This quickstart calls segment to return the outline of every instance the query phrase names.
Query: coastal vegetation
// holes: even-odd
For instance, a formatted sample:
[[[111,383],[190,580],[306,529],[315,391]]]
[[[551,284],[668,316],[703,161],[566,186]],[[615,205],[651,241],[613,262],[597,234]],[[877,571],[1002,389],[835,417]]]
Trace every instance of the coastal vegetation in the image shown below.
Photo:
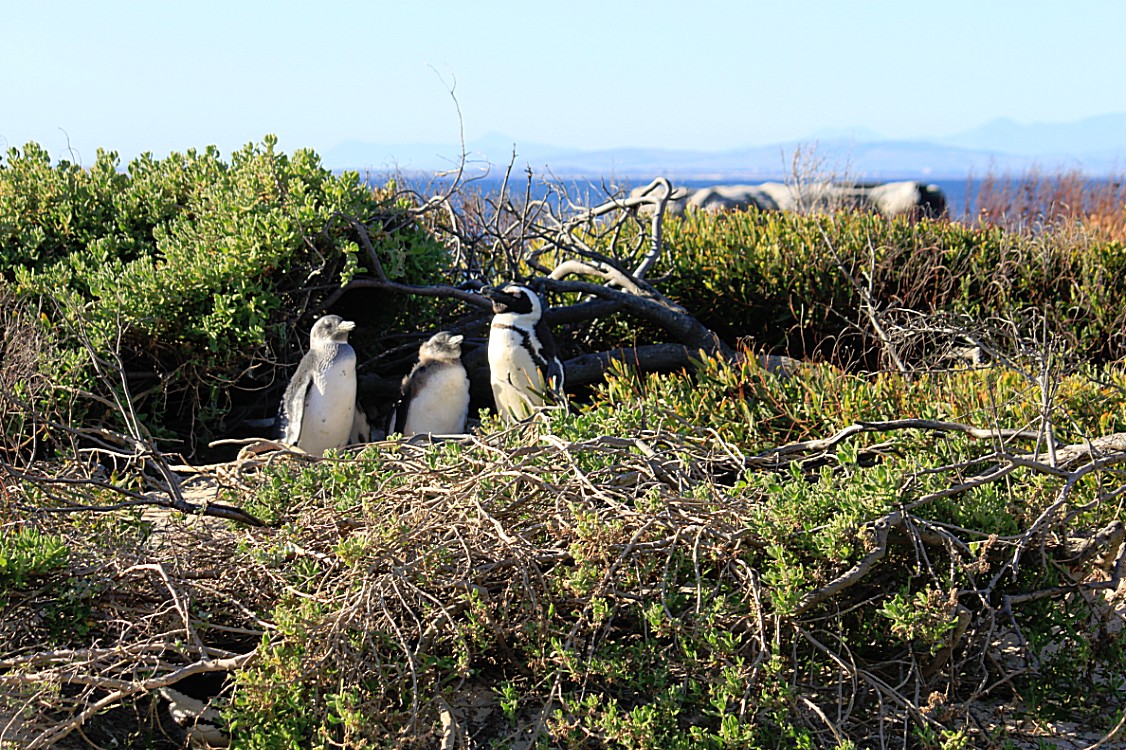
[[[168,688],[187,690],[205,678],[223,730],[236,748],[531,747],[697,748],[1030,747],[1066,735],[1091,745],[1122,730],[1126,665],[1122,462],[1126,460],[1126,211],[1114,180],[1091,187],[1074,175],[1036,176],[1041,201],[988,184],[972,220],[894,218],[853,212],[796,214],[753,211],[661,217],[662,184],[642,203],[615,196],[588,208],[452,189],[437,196],[327,171],[313,152],[280,153],[270,137],[224,158],[213,148],[122,164],[106,152],[89,168],[57,161],[32,143],[0,160],[0,747],[181,747],[187,739],[168,717]],[[549,299],[573,394],[571,410],[548,409],[512,427],[481,411],[470,436],[432,443],[383,439],[314,459],[247,436],[262,436],[315,317],[328,309],[356,320],[362,405],[375,422],[421,341],[440,328],[465,332],[466,365],[479,379],[488,313],[475,288],[519,277]]]

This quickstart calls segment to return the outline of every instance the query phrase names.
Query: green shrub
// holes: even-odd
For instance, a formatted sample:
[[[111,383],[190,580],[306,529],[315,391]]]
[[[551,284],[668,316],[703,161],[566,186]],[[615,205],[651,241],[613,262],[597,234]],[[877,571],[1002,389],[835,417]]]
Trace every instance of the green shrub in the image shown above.
[[[1062,443],[1126,430],[1126,375],[1113,368],[1050,366],[1016,352],[1006,367],[901,375],[807,363],[786,379],[770,375],[747,349],[737,362],[704,359],[690,372],[645,376],[619,366],[584,407],[507,426],[486,417],[479,435],[430,445],[384,442],[314,461],[281,454],[243,465],[218,497],[267,521],[253,530],[193,516],[44,514],[36,505],[50,486],[51,502],[114,503],[110,491],[63,483],[3,488],[0,583],[10,600],[0,635],[9,669],[0,679],[35,692],[50,681],[84,687],[36,695],[48,720],[66,725],[93,699],[84,686],[122,684],[222,653],[249,654],[220,701],[237,747],[433,747],[454,739],[452,716],[473,742],[570,747],[865,747],[908,734],[921,748],[988,743],[962,707],[993,707],[1105,723],[1120,699],[1125,660],[1102,560],[1075,554],[1121,516],[1122,473],[1112,462],[1081,477],[1043,468],[1042,445],[915,429],[857,434],[826,450],[781,445],[831,436],[853,423],[913,417],[1008,429],[1051,429]],[[181,391],[225,391],[247,350],[263,355],[288,345],[284,322],[366,263],[344,212],[365,219],[385,268],[397,278],[432,279],[445,255],[396,205],[318,167],[312,154],[276,155],[269,141],[223,162],[212,152],[136,161],[127,172],[48,165],[40,151],[0,169],[5,225],[5,281],[24,297],[8,328],[54,335],[26,362],[5,362],[6,381],[27,381],[31,360],[57,361],[90,377],[81,335],[98,351],[114,351],[121,322],[123,366],[153,365]],[[730,336],[812,337],[795,350],[828,351],[861,317],[859,296],[836,262],[873,289],[879,305],[990,316],[1036,307],[1071,342],[1110,353],[1123,262],[1121,245],[986,230],[843,214],[831,217],[729,214],[685,219],[671,227],[667,285],[672,294]],[[49,292],[66,303],[40,316],[27,300]],[[144,489],[138,471],[110,478],[123,489]],[[971,481],[1008,462],[1013,470],[977,487]],[[40,185],[29,196],[9,190],[19,175]],[[221,396],[206,392],[210,424],[221,412]],[[154,425],[173,412],[150,396]],[[1005,636],[1019,634],[1021,649],[1002,650]],[[40,393],[38,381],[16,391],[21,398]]]
[[[810,712],[855,704],[853,716],[835,719],[840,747],[878,743],[881,685],[891,685],[920,711],[934,695],[952,705],[964,700],[1007,702],[1014,690],[1030,715],[1089,716],[1121,692],[1122,636],[1104,627],[1111,601],[1075,595],[1079,581],[1104,581],[1096,561],[1074,562],[1071,544],[1120,515],[1121,473],[1111,465],[1072,486],[1068,511],[1035,538],[1018,571],[1008,568],[1019,536],[1058,499],[1067,478],[1021,466],[997,481],[928,501],[999,462],[997,442],[917,429],[851,437],[832,450],[806,452],[778,464],[742,461],[789,441],[826,437],[854,421],[906,416],[954,419],[981,427],[1025,427],[1043,414],[1038,391],[1021,372],[959,370],[910,380],[893,374],[860,376],[826,365],[809,365],[785,380],[768,374],[752,358],[734,365],[705,359],[695,373],[641,376],[619,369],[598,392],[591,407],[431,446],[384,442],[318,462],[282,455],[246,469],[220,499],[252,510],[271,524],[255,530],[170,517],[154,546],[88,519],[44,519],[82,553],[81,569],[129,570],[68,607],[60,638],[48,640],[48,624],[25,616],[5,623],[10,644],[19,622],[52,648],[81,648],[85,640],[173,638],[185,650],[184,618],[208,645],[255,656],[235,672],[222,704],[236,747],[431,747],[441,744],[447,710],[480,745],[519,733],[552,747],[818,747],[832,741]],[[1126,375],[1111,370],[1062,376],[1050,414],[1063,439],[1126,428]],[[858,567],[873,550],[872,524],[906,507],[912,514],[861,579],[806,607],[809,596]],[[1028,649],[1018,670],[985,658],[1017,624]],[[926,729],[935,743],[970,726],[952,713]],[[138,624],[121,633],[122,606]],[[1092,672],[1109,676],[1106,681],[1078,687]],[[1006,447],[1017,456],[1033,448],[1020,441]],[[160,561],[170,583],[145,566]],[[899,732],[915,727],[915,719],[898,718]]]
[[[1126,356],[1126,342],[1120,333],[1126,322],[1126,303],[1116,291],[1126,286],[1126,244],[1090,236],[1071,224],[1034,236],[943,221],[912,221],[859,213],[808,215],[752,211],[717,214],[695,213],[668,222],[665,232],[666,251],[658,271],[670,274],[662,289],[730,341],[743,336],[758,346],[801,358],[815,356],[847,365],[859,361],[871,367],[872,342],[856,332],[869,329],[862,299],[845,272],[870,291],[875,307],[881,311],[903,308],[924,313],[960,313],[978,321],[992,316],[1011,317],[1026,309],[1038,310],[1053,332],[1068,339],[1077,356],[1101,362]]]
[[[31,578],[62,568],[67,563],[68,553],[64,540],[59,537],[42,534],[33,528],[18,528],[14,530],[6,530],[0,537],[0,585],[20,587],[25,586]]]
[[[387,191],[371,191],[355,173],[331,174],[312,151],[300,150],[289,156],[276,151],[273,136],[258,145],[248,145],[224,161],[214,147],[156,159],[146,153],[120,172],[116,154],[101,152],[89,170],[64,161],[52,167],[47,153],[34,144],[10,150],[0,170],[0,275],[22,299],[49,298],[59,305],[46,307],[53,329],[72,356],[58,380],[74,388],[93,389],[93,371],[82,340],[101,358],[118,353],[151,430],[176,426],[182,436],[206,437],[226,412],[228,391],[242,373],[255,362],[292,359],[300,350],[289,334],[295,319],[370,264],[350,219],[364,222],[384,271],[394,280],[415,283],[434,282],[447,261],[444,249],[406,215],[407,205]],[[375,314],[363,323],[381,329],[393,316]],[[253,388],[274,377],[271,368],[260,367]]]

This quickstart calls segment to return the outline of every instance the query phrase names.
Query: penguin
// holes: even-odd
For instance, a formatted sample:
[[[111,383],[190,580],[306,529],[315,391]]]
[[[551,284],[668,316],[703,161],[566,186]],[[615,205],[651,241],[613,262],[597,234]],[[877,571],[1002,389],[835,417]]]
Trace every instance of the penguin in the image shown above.
[[[357,399],[355,407],[353,425],[349,435],[348,444],[371,443],[371,427],[364,410]]]
[[[326,449],[340,447],[347,444],[356,422],[355,416],[357,383],[356,378],[356,354],[346,340],[356,324],[334,315],[325,315],[315,323],[310,334],[310,350],[305,354],[285,392],[279,412],[278,427],[282,441],[317,456],[322,456]]]
[[[399,432],[405,437],[421,434],[462,434],[465,430],[470,397],[468,376],[460,358],[463,336],[443,331],[434,335],[419,348],[419,360],[402,382],[402,397],[396,408],[392,423],[392,431]]]
[[[556,353],[555,343],[543,317],[543,306],[537,294],[525,286],[510,284],[500,288],[490,287],[481,290],[481,294],[491,301],[494,314],[491,322],[488,349],[490,380],[498,413],[504,421],[512,422],[525,418],[550,401],[566,403],[563,393],[564,369]]]

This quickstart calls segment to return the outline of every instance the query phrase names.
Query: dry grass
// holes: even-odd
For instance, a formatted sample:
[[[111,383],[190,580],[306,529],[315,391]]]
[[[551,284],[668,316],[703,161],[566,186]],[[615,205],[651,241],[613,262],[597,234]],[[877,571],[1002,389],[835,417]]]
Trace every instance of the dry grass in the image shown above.
[[[1126,241],[1126,176],[1116,175],[1105,178],[1092,178],[1077,170],[1047,175],[1035,169],[1025,174],[1017,176],[999,176],[991,173],[984,178],[976,193],[967,202],[967,215],[984,223],[1025,231],[1040,231],[1068,223],[1080,223],[1105,239]]]

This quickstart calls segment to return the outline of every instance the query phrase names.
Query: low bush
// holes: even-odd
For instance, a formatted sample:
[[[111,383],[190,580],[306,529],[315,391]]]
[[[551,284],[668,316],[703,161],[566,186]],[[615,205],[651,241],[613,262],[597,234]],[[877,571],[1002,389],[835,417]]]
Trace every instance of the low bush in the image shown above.
[[[1023,373],[960,371],[908,383],[898,375],[860,377],[820,364],[780,380],[749,359],[737,365],[705,360],[697,376],[615,374],[581,413],[548,415],[505,430],[489,419],[478,437],[426,446],[384,442],[319,462],[280,457],[239,467],[238,481],[219,496],[272,521],[257,530],[171,517],[139,547],[106,533],[92,544],[76,524],[47,520],[44,532],[83,539],[80,564],[117,570],[116,587],[86,596],[93,638],[118,646],[86,658],[81,679],[116,686],[145,643],[165,643],[160,675],[200,659],[192,638],[237,659],[222,705],[235,746],[245,748],[435,746],[447,742],[564,747],[865,747],[907,732],[914,746],[937,748],[970,737],[976,747],[1026,736],[1006,711],[1033,726],[1064,717],[1091,730],[1109,730],[1126,652],[1102,589],[1111,578],[1095,529],[1114,529],[1122,481],[1112,466],[1052,472],[1035,444],[1042,396]],[[1093,429],[1126,426],[1126,381],[1117,373],[1064,375],[1048,416],[1068,441]],[[910,416],[935,420],[939,427],[891,425],[829,443],[816,443],[859,421]],[[41,647],[62,653],[85,642],[77,633],[40,630]],[[26,624],[47,604],[16,589],[11,605]],[[129,598],[134,628],[121,629],[122,589],[145,594]],[[952,418],[984,432],[976,437],[940,426]],[[84,705],[76,695],[54,704],[61,716]],[[45,674],[74,667],[39,659]]]
[[[907,384],[896,374],[864,379],[821,365],[784,380],[767,374],[750,358],[741,366],[705,361],[698,377],[616,374],[586,411],[460,444],[448,443],[426,450],[372,446],[354,462],[266,472],[265,482],[285,489],[293,544],[329,557],[294,561],[285,577],[300,595],[285,599],[274,616],[285,628],[256,667],[239,676],[231,715],[247,746],[270,747],[274,736],[356,746],[394,736],[424,746],[438,742],[444,717],[480,743],[540,734],[549,746],[673,747],[834,746],[827,724],[843,721],[848,738],[865,747],[881,732],[881,684],[955,705],[980,685],[1015,679],[1011,689],[1026,697],[1036,691],[1038,672],[1005,675],[1042,657],[1072,676],[1123,669],[1121,638],[1089,624],[1108,614],[1108,602],[1046,595],[1066,580],[1054,564],[1030,559],[1004,576],[1025,530],[1058,501],[1064,480],[1029,468],[1007,474],[1007,482],[966,481],[1005,463],[1004,454],[1036,447],[1028,436],[998,451],[998,441],[924,429],[860,434],[833,450],[777,454],[777,463],[739,471],[750,456],[769,456],[776,447],[830,435],[854,422],[916,416],[994,428],[1034,428],[1043,403],[1022,373],[963,371]],[[1082,373],[1064,377],[1051,416],[1073,440],[1093,429],[1126,427],[1125,382],[1120,372],[1102,383]],[[1067,507],[1082,508],[1051,526],[1061,539],[1115,522],[1117,479],[1104,475],[1075,485]],[[936,726],[917,716],[920,747],[934,747],[972,728],[935,708]],[[1058,716],[1052,702],[1080,685],[1070,677],[1025,708],[1031,715]],[[1018,667],[988,661],[1017,627],[1026,645]],[[1068,715],[1093,722],[1100,699],[1114,694],[1113,679],[1072,706]],[[320,517],[331,501],[353,531],[339,536]],[[834,589],[882,543],[884,554],[865,575]],[[881,542],[875,528],[897,513],[910,519]],[[263,706],[284,706],[289,720],[261,721]],[[1045,548],[1048,560],[1073,554],[1065,545]],[[267,677],[288,662],[290,679]],[[1007,615],[1001,604],[1028,598]],[[348,578],[347,570],[365,570],[363,582]],[[808,701],[833,720],[819,722]],[[1072,651],[1060,640],[1093,646]],[[379,679],[363,679],[375,663]]]
[[[56,374],[58,381],[81,390],[95,390],[94,357],[125,372],[143,422],[156,434],[201,440],[213,432],[229,408],[233,386],[260,389],[277,378],[276,366],[290,364],[304,347],[292,335],[300,315],[317,311],[318,303],[372,262],[363,252],[351,219],[364,223],[384,271],[394,280],[417,283],[433,282],[448,260],[443,247],[409,218],[406,205],[389,190],[370,190],[355,173],[331,174],[311,151],[299,150],[289,157],[275,150],[276,139],[246,146],[225,161],[214,147],[156,159],[146,153],[121,171],[116,154],[101,151],[89,170],[64,161],[52,166],[48,153],[34,144],[10,150],[0,168],[0,278],[19,300],[40,300],[48,330],[63,347],[66,372]],[[376,309],[364,323],[381,330],[399,317]],[[115,421],[116,414],[97,415]]]
[[[430,444],[386,441],[316,459],[260,446],[198,475],[145,452],[145,465],[87,466],[85,451],[58,462],[0,463],[0,738],[20,747],[48,747],[79,730],[98,746],[160,745],[161,687],[209,673],[232,745],[245,748],[496,746],[678,748],[901,746],[947,748],[1033,742],[1063,719],[1096,743],[1120,717],[1126,662],[1120,600],[1126,566],[1122,463],[1126,453],[1126,375],[1103,361],[1119,352],[1123,247],[1085,233],[1015,234],[1003,229],[841,214],[801,217],[753,212],[684,218],[670,224],[659,286],[727,337],[752,340],[730,360],[702,358],[688,371],[649,375],[618,367],[571,413],[551,409],[513,426],[484,415],[474,435]],[[437,276],[445,251],[394,203],[320,169],[310,155],[280,156],[268,141],[223,163],[213,154],[179,156],[127,171],[8,164],[10,175],[47,168],[37,180],[134,188],[147,170],[197,169],[174,200],[149,196],[107,235],[129,251],[92,260],[89,220],[65,222],[55,188],[8,201],[39,223],[4,247],[22,265],[8,269],[3,351],[34,340],[33,354],[1,363],[6,436],[27,433],[19,399],[41,399],[45,386],[75,387],[43,372],[117,365],[173,361],[167,380],[228,390],[240,352],[281,346],[287,321],[366,264],[344,210],[364,212],[383,266],[397,278]],[[993,365],[884,373],[809,361],[782,378],[761,367],[753,347],[772,345],[849,364],[881,361],[871,317],[895,324],[897,313],[989,334]],[[72,190],[99,216],[116,211],[102,186]],[[170,409],[154,408],[141,422],[166,425]],[[222,396],[209,393],[199,402],[221,413]],[[30,304],[51,291],[60,308]],[[630,336],[618,320],[601,331]]]
[[[993,316],[1014,317],[1031,308],[1047,321],[1051,334],[1065,338],[1075,355],[1099,363],[1126,356],[1126,305],[1115,290],[1126,287],[1126,244],[1086,233],[1073,224],[1031,237],[996,227],[976,227],[943,221],[889,219],[875,215],[844,212],[826,216],[750,211],[713,215],[698,213],[670,221],[664,233],[668,248],[658,272],[669,274],[661,289],[730,341],[742,336],[760,347],[792,356],[877,368],[882,364],[870,357],[882,347],[871,331],[867,302],[879,314],[904,309],[926,314],[954,313],[979,321]]]

